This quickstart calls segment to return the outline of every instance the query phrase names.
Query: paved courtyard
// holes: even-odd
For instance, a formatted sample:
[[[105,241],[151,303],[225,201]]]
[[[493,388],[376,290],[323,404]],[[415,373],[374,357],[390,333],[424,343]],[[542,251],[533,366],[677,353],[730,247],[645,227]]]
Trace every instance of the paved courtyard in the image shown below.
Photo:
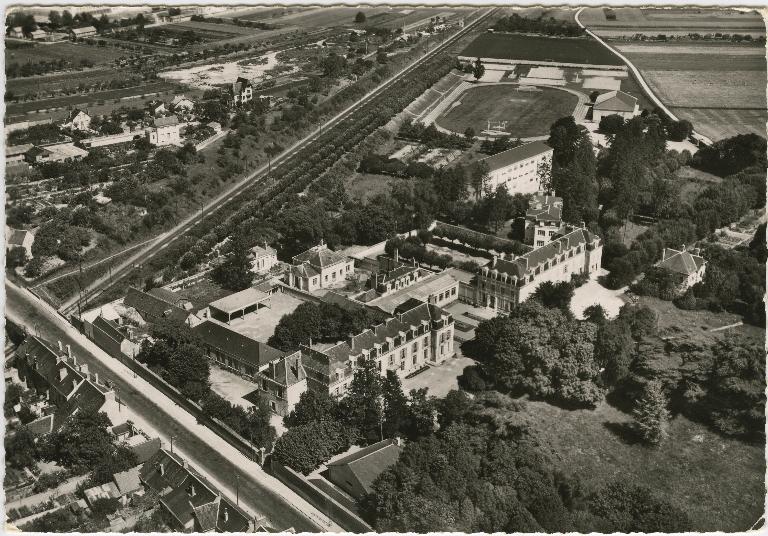
[[[611,318],[617,316],[622,305],[626,303],[622,296],[626,290],[626,287],[616,290],[607,289],[598,282],[597,278],[608,273],[606,270],[602,269],[598,273],[591,278],[587,283],[576,289],[570,307],[572,312],[577,318],[582,319],[584,310],[591,305],[600,304],[606,312],[607,316]]]
[[[252,407],[252,403],[242,398],[245,395],[255,390],[258,387],[253,383],[233,373],[218,367],[212,364],[210,368],[210,373],[209,378],[211,383],[211,387],[214,392],[231,403],[247,408]]]
[[[402,380],[402,385],[404,393],[408,393],[413,389],[428,388],[428,394],[440,398],[445,397],[450,390],[458,389],[457,377],[461,375],[465,367],[473,365],[475,361],[462,355],[461,351],[458,347],[457,341],[455,341],[456,357],[450,359],[438,366],[430,367],[423,372],[412,378]]]
[[[304,301],[290,294],[279,292],[270,296],[270,303],[269,307],[260,309],[241,318],[235,320],[230,323],[230,327],[234,330],[242,334],[262,342],[266,342],[274,333],[275,328],[280,320],[283,316],[292,312]]]

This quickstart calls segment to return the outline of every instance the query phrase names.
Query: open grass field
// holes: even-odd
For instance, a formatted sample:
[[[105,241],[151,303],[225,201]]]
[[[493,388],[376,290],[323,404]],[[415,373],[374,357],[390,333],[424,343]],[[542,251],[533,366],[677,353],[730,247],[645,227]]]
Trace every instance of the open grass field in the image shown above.
[[[763,48],[755,46],[718,43],[706,44],[654,43],[616,45],[640,70],[648,83],[663,102],[677,115],[692,122],[697,131],[715,140],[741,133],[757,133],[765,136],[765,124],[768,119],[765,90],[766,82],[766,62]]]
[[[528,401],[527,411],[541,440],[552,447],[555,462],[565,472],[576,475],[590,488],[619,479],[649,486],[653,491],[689,513],[695,531],[745,531],[763,514],[765,461],[763,446],[746,444],[740,441],[724,438],[681,416],[675,417],[670,424],[670,437],[666,443],[655,449],[628,442],[611,430],[631,421],[632,417],[605,403],[593,410],[565,410],[543,402]]]
[[[259,29],[243,27],[232,24],[221,23],[223,24],[204,22],[189,21],[166,25],[161,28],[172,31],[187,31],[191,30],[197,33],[203,33],[222,34],[231,36],[238,35],[248,35],[259,32]]]
[[[386,12],[388,9],[381,7],[377,8],[365,7],[321,7],[270,19],[270,24],[287,24],[304,28],[317,29],[322,27],[355,26],[354,19],[357,13],[361,11],[367,16],[371,16],[377,13]]]
[[[607,19],[603,8],[586,8],[580,15],[581,22],[600,36],[609,37],[629,36],[639,33],[650,35],[664,34],[669,35],[686,35],[690,33],[739,33],[757,36],[765,33],[765,25],[760,14],[755,11],[743,12],[730,9],[714,9],[698,8],[668,9],[654,8],[656,9],[628,8],[612,8],[616,16],[614,21]]]
[[[621,65],[622,61],[595,40],[589,37],[579,38],[564,38],[522,35],[518,34],[483,33],[465,48],[460,55],[465,56],[502,59],[601,65]]]
[[[32,44],[32,46],[24,46],[19,48],[7,47],[5,51],[6,55],[6,63],[17,63],[22,64],[30,62],[37,62],[64,59],[78,66],[81,59],[86,59],[97,65],[110,63],[116,59],[130,55],[127,51],[117,49],[64,42],[52,44]]]
[[[526,138],[548,134],[550,125],[559,118],[572,114],[578,100],[575,95],[561,90],[550,88],[543,88],[541,92],[530,92],[518,91],[517,86],[509,85],[497,85],[472,88],[463,93],[448,111],[437,119],[437,124],[442,127],[462,134],[468,127],[472,127],[478,133],[487,128],[487,120],[509,120],[508,128],[512,137]]]
[[[352,198],[364,201],[380,193],[389,193],[393,184],[406,180],[386,175],[362,173],[356,173],[345,179],[345,189],[348,195]]]

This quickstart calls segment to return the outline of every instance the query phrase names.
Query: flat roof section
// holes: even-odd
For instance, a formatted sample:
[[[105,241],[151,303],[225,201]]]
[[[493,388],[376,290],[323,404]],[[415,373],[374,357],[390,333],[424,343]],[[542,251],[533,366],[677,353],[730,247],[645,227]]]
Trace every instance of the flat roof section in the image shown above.
[[[228,314],[242,310],[250,305],[257,304],[269,299],[269,295],[252,287],[230,295],[210,303],[209,306],[223,312]]]

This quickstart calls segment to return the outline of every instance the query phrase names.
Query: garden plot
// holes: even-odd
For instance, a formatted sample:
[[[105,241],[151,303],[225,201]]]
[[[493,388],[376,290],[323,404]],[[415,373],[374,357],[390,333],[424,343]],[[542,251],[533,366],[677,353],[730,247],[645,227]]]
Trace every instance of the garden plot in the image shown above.
[[[591,77],[589,78],[585,78],[583,82],[583,88],[586,89],[619,90],[621,87],[621,81],[620,79],[605,77]]]

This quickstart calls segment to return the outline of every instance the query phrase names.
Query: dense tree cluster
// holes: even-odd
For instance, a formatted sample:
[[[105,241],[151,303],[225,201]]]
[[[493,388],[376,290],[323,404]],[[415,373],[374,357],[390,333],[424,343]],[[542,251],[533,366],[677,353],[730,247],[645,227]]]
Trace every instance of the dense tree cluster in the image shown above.
[[[484,377],[490,379],[498,389],[515,393],[528,393],[538,397],[556,400],[576,406],[595,406],[603,397],[604,391],[598,384],[600,368],[595,356],[596,326],[591,323],[574,320],[568,312],[543,306],[535,301],[529,301],[516,308],[507,317],[498,317],[481,323],[476,331],[477,352]]]
[[[548,17],[540,16],[535,18],[523,16],[514,13],[509,16],[498,19],[492,28],[497,31],[523,33],[543,34],[553,36],[558,36],[575,37],[584,35],[585,31],[582,27],[575,23],[567,20],[559,20],[552,17]]]
[[[742,134],[718,141],[711,146],[703,147],[697,152],[693,161],[693,165],[705,171],[724,177],[736,174],[745,169],[756,166],[761,169],[765,169],[768,164],[766,160],[766,139],[756,134]]]
[[[302,343],[306,345],[311,342],[335,342],[345,339],[351,334],[356,334],[378,322],[382,322],[383,312],[380,316],[373,309],[362,308],[352,311],[330,303],[322,302],[318,304],[306,302],[301,304],[291,313],[285,315],[281,318],[268,342],[271,346],[286,351],[296,351]]]
[[[303,393],[294,409],[283,421],[290,430],[276,441],[273,455],[277,461],[305,474],[309,473],[334,455],[348,449],[351,444],[368,444],[387,438],[404,437],[415,439],[433,431],[435,424],[435,401],[427,395],[427,389],[412,390],[408,396],[403,392],[400,380],[395,372],[389,371],[382,377],[373,359],[364,359],[358,363],[349,391],[343,399],[333,398],[327,394],[309,390]]]
[[[448,134],[438,131],[434,124],[426,125],[420,122],[415,122],[407,118],[400,126],[398,133],[398,137],[409,140],[417,141],[431,148],[442,147],[456,149],[465,149],[470,145],[467,139],[455,133]]]
[[[453,391],[439,404],[440,431],[407,444],[397,463],[374,481],[374,492],[363,500],[363,514],[377,531],[411,531],[420,533],[438,531],[475,532],[586,532],[598,530],[602,532],[651,530],[664,531],[686,530],[691,525],[686,515],[641,487],[617,481],[590,494],[574,479],[552,469],[552,461],[527,435],[528,424],[522,416],[524,408],[500,395],[487,395],[473,399],[461,392]]]

